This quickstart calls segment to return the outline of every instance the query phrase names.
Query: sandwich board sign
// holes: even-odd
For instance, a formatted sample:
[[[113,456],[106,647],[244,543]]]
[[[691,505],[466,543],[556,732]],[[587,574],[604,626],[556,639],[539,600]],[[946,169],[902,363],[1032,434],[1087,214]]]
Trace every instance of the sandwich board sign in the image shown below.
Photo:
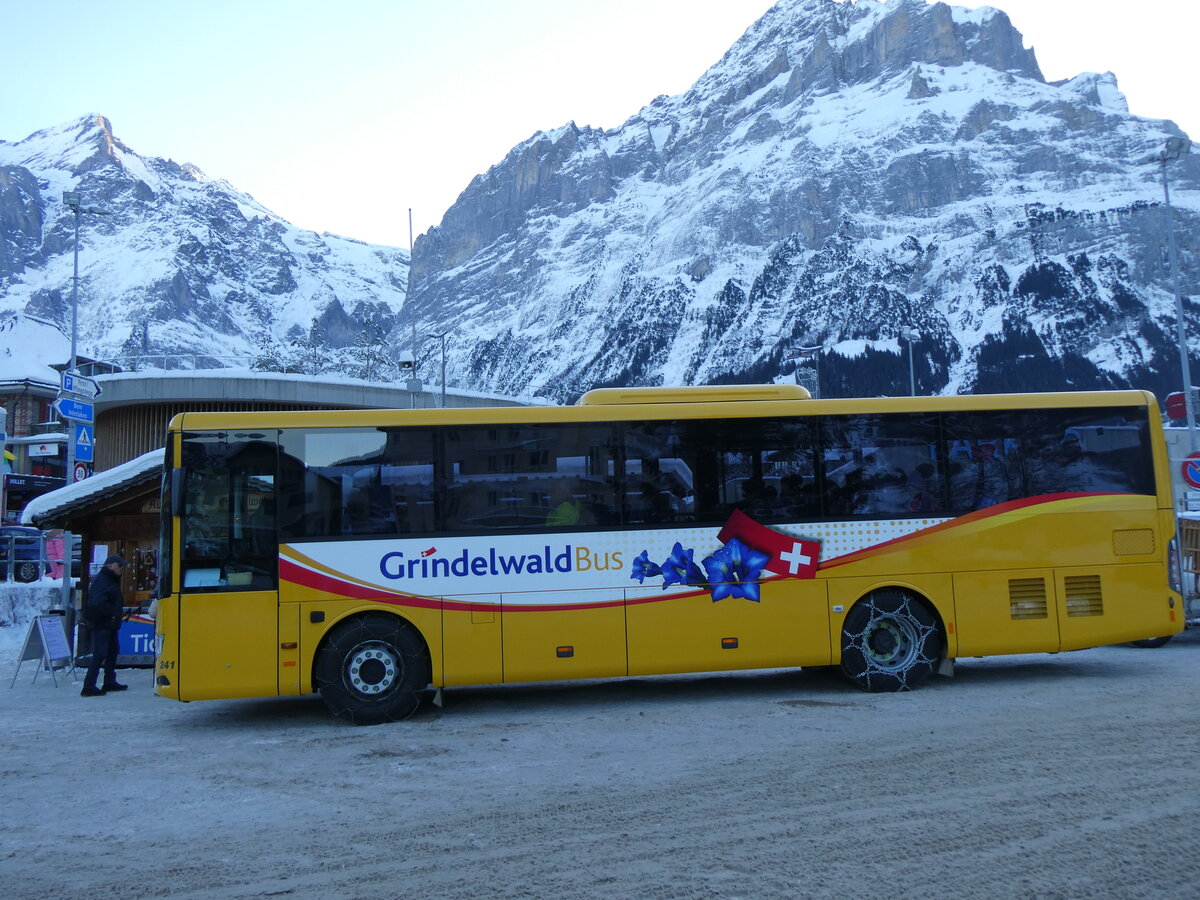
[[[64,617],[57,615],[38,615],[31,621],[10,689],[14,686],[22,663],[29,660],[37,660],[38,664],[32,683],[36,683],[37,677],[43,665],[51,672],[56,688],[58,685],[55,670],[57,662],[59,668],[69,668],[73,677],[77,677],[72,654],[67,641],[63,623]]]

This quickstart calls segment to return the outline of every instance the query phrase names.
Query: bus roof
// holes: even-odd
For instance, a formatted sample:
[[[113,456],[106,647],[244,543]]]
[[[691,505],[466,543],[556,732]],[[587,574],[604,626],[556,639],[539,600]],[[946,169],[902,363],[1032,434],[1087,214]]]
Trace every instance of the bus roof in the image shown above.
[[[174,415],[169,426],[171,431],[275,428],[354,427],[496,424],[512,423],[724,418],[749,418],[776,415],[787,416],[949,411],[1150,406],[1153,419],[1157,412],[1157,402],[1151,393],[1138,390],[900,397],[809,399],[807,391],[797,386],[762,385],[687,388],[601,389],[583,395],[586,401],[572,406],[472,407],[437,409],[373,409],[289,411],[187,412]]]
[[[714,402],[739,402],[769,400],[807,400],[811,398],[810,391],[799,385],[770,385],[729,385],[705,386],[605,388],[589,391],[580,398],[577,405],[616,405],[650,403]]]

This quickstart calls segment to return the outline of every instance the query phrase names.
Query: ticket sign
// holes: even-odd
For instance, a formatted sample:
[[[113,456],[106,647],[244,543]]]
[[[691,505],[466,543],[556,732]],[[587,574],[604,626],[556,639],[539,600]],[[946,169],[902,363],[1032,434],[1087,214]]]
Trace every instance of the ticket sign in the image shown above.
[[[1194,489],[1200,489],[1200,451],[1189,453],[1182,463],[1181,468],[1181,474],[1187,484]]]

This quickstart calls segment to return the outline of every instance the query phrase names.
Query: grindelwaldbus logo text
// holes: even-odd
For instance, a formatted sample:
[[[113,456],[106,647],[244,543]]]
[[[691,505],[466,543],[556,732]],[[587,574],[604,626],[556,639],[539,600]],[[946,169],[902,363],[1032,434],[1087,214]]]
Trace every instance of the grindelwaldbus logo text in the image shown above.
[[[396,551],[386,553],[380,558],[379,569],[384,577],[392,580],[478,577],[521,574],[530,575],[615,570],[620,570],[623,564],[622,551],[605,552],[593,550],[587,547],[565,544],[561,548],[544,545],[540,552],[517,554],[499,552],[495,547],[489,548],[486,555],[474,554],[467,548],[458,555],[442,556],[434,549],[415,556]]]

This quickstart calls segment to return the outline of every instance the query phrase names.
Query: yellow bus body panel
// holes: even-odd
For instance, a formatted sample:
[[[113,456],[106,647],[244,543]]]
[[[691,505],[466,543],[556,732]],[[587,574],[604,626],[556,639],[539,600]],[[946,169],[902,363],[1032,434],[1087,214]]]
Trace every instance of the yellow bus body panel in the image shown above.
[[[279,604],[279,671],[278,675],[280,695],[299,695],[307,692],[306,685],[312,682],[302,682],[300,614],[300,604],[292,602]]]
[[[530,603],[553,605],[554,596],[543,593],[506,594],[502,618],[504,673],[504,682],[519,682],[626,676],[628,672],[626,654],[626,618],[619,591],[609,590],[573,592],[575,602],[585,605],[573,608],[552,608],[548,610],[528,610],[519,608]]]
[[[180,596],[180,626],[179,657],[187,666],[178,673],[179,699],[186,700],[271,696],[279,694],[279,606],[277,592],[185,593]]]
[[[452,598],[457,605],[447,604],[443,611],[442,623],[444,666],[441,672],[434,670],[434,684],[449,686],[499,683],[503,681],[503,645],[501,628],[500,595],[468,595]]]
[[[179,641],[178,594],[171,594],[161,598],[156,607],[155,628],[156,632],[155,693],[166,698],[177,700],[183,699],[179,692],[179,677],[182,671],[181,661],[179,655]]]
[[[1182,615],[1177,625],[1170,622],[1170,610],[1165,602],[1147,604],[1146,597],[1153,597],[1156,578],[1161,579],[1161,565],[1129,565],[1105,568],[1085,567],[1076,569],[1062,568],[1056,570],[1057,602],[1061,636],[1060,649],[1065,651],[1127,641],[1132,632],[1146,622],[1146,609],[1162,609],[1162,632],[1147,636],[1161,636],[1182,631]]]
[[[632,594],[627,610],[630,675],[638,675],[828,664],[830,660],[825,582],[789,580],[761,584],[761,601],[730,597],[715,603],[708,593],[656,601],[657,590],[647,588]]]
[[[958,656],[981,656],[1010,652],[1013,647],[1027,648],[1023,652],[1057,652],[1060,646],[1058,613],[1053,591],[1054,569],[1007,569],[999,572],[960,572],[953,575]]]

